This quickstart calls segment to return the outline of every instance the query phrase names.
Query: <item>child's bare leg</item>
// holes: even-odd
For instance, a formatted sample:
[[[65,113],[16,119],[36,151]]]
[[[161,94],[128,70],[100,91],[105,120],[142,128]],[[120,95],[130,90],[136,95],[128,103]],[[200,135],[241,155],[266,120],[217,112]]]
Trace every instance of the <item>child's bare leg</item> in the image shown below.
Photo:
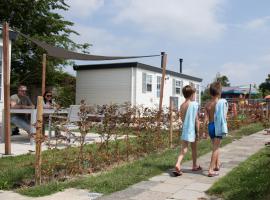
[[[219,139],[219,144],[217,152],[219,152],[216,154],[218,154],[216,162],[216,166],[214,166],[218,169],[219,169],[221,164],[220,159],[220,149],[221,139],[217,138]]]
[[[215,138],[213,141],[213,150],[212,154],[211,161],[209,169],[209,173],[212,173],[213,172],[217,162],[218,156],[219,155],[218,152],[220,143],[220,139],[219,138]]]
[[[192,155],[193,165],[193,169],[197,168],[198,167],[197,164],[197,141],[191,143]]]
[[[175,167],[177,167],[180,171],[181,167],[181,163],[185,154],[187,153],[188,149],[188,142],[186,141],[182,141],[182,144],[181,151],[178,157]]]
[[[215,165],[215,168],[219,169],[220,165],[220,158],[219,154],[220,156],[219,149],[218,147],[217,152],[217,157]]]

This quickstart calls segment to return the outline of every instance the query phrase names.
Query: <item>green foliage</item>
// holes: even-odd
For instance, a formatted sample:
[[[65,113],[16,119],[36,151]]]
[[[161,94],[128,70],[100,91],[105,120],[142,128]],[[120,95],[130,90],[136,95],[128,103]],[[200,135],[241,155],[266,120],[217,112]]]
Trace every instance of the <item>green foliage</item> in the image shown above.
[[[85,176],[82,178],[78,178],[63,182],[52,182],[45,185],[18,189],[17,191],[22,194],[35,197],[48,195],[64,189],[74,187],[84,189],[88,189],[89,191],[102,193],[107,194],[121,190],[122,190],[133,184],[137,183],[141,181],[146,180],[167,170],[173,166],[177,157],[179,152],[179,148],[172,149],[168,149],[160,153],[153,153],[145,157],[135,161],[126,163],[124,165],[116,167],[112,169],[95,176]],[[232,134],[239,138],[247,134],[255,133],[263,128],[261,124],[252,124],[247,126],[244,130],[242,127],[239,131],[236,131]],[[203,140],[198,143],[198,149],[201,149],[198,152],[198,157],[211,151],[211,145],[209,140]],[[222,142],[222,146],[223,146],[233,141],[234,137],[226,137]],[[191,160],[191,150],[189,150],[184,159],[184,161]]]
[[[243,199],[248,200],[259,199],[257,200],[264,199],[268,199],[267,194],[269,198],[270,192],[270,170],[269,166],[270,162],[270,148],[266,148],[252,156],[246,161],[240,164],[237,168],[233,169],[230,173],[216,182],[208,191],[210,194],[221,195],[223,199],[234,200]]]
[[[265,82],[261,83],[259,86],[259,87],[262,92],[264,97],[265,96],[270,95],[270,74],[268,74],[268,76],[265,80]]]
[[[156,175],[172,167],[179,152],[178,148],[160,151],[139,157],[138,161],[128,162],[123,166],[117,167],[107,173],[103,173],[96,176],[86,176],[82,179],[78,178],[63,182],[50,182],[41,186],[31,187],[24,187],[18,190],[20,193],[31,196],[41,196],[50,194],[70,187],[85,188],[96,192],[109,193],[126,188],[128,186]],[[33,180],[34,174],[34,155],[23,155],[20,156],[4,158],[0,158],[0,189],[10,189],[17,188],[21,185],[15,185],[24,183],[27,180]],[[70,147],[62,150],[54,149],[42,152],[43,165],[42,170],[54,177],[57,175],[56,171],[63,173],[62,169],[71,170],[75,169],[69,167],[76,161],[79,150],[79,147]],[[110,168],[109,164],[114,164],[115,164],[116,156],[114,149],[116,142],[111,142],[109,148],[110,150],[109,163],[102,165],[104,158],[102,158],[103,152],[106,151],[99,148],[100,144],[95,144],[85,145],[84,150],[87,156],[86,159],[91,159],[91,165],[103,166],[97,170]],[[234,137],[225,137],[221,145],[225,145],[231,142],[236,138],[251,134],[263,129],[262,125],[257,123],[244,126],[230,134]],[[199,156],[211,151],[211,146],[209,140],[203,140],[199,142],[198,151]],[[119,155],[126,155],[126,141],[122,140],[119,143]],[[130,138],[131,151],[137,145],[136,138]],[[191,160],[190,150],[184,160]],[[178,134],[175,139],[178,143],[179,138]],[[167,137],[168,133],[164,132],[165,137]],[[121,177],[125,177],[124,181]],[[147,134],[147,132],[141,134]]]
[[[222,75],[218,75],[216,79],[216,81],[220,82],[222,86],[226,87],[230,86],[230,83],[228,77],[225,75],[220,76]]]
[[[71,105],[75,104],[76,83],[76,78],[73,76],[67,73],[60,71],[55,71],[55,82],[57,93],[56,99],[56,103],[60,105],[62,107],[68,107]]]
[[[209,99],[210,101],[211,97],[210,93],[209,88],[206,88],[202,93],[201,98],[202,104],[205,104]]]
[[[29,0],[0,0],[0,19],[3,21],[8,21],[11,28],[19,31],[32,37],[56,46],[75,51],[81,50],[85,52],[89,45],[90,44],[77,44],[70,39],[71,34],[79,34],[70,28],[74,24],[71,22],[66,20],[61,16],[59,11],[66,11],[69,7],[65,2],[65,0],[41,0],[37,1]],[[44,50],[39,48],[29,41],[19,36],[16,41],[13,42],[11,58],[11,89],[16,88],[19,83],[25,84],[30,87],[37,88],[41,86],[42,68],[42,54],[45,53]],[[64,60],[50,57],[47,60],[47,86],[54,86],[57,84],[59,73],[56,73],[57,70],[70,63]]]

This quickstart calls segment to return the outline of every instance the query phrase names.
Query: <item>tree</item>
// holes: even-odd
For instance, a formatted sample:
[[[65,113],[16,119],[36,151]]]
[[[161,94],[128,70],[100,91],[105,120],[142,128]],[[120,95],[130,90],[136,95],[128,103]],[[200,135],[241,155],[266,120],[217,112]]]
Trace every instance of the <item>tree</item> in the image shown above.
[[[202,104],[205,104],[209,99],[210,101],[211,97],[209,87],[207,88],[203,91],[201,93],[201,98]]]
[[[259,86],[259,87],[263,94],[263,96],[265,96],[269,94],[270,94],[270,74],[268,74],[268,76],[265,80],[265,82],[261,83]]]
[[[216,81],[220,82],[222,86],[226,87],[230,86],[230,83],[228,77],[226,75],[222,75],[222,77],[219,73],[216,78]]]
[[[70,39],[71,34],[79,34],[70,28],[73,24],[72,22],[65,20],[59,13],[59,11],[66,11],[69,7],[65,2],[65,0],[11,0],[0,0],[0,19],[9,22],[10,27],[32,37],[46,42],[50,44],[74,51],[86,50],[89,46],[89,44],[77,44]],[[41,61],[44,50],[39,48],[34,44],[20,37],[13,43],[11,58],[11,88],[14,89],[20,83],[27,84],[31,89],[41,85],[41,76],[42,72]],[[64,60],[49,57],[47,63],[47,86],[49,86],[57,84],[57,80],[62,67],[71,63]]]
[[[73,104],[75,104],[75,100],[76,84],[76,78],[66,72],[58,71],[56,73],[57,75],[58,73],[56,83],[57,81],[57,88],[56,86],[57,94],[56,99],[57,103],[63,107],[68,107]]]

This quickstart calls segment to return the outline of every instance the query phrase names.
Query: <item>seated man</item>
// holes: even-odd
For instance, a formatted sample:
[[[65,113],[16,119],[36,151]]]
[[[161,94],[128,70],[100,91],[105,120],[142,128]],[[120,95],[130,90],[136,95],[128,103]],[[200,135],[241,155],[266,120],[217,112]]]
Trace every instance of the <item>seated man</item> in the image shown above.
[[[16,109],[31,109],[35,107],[28,96],[26,96],[27,87],[23,85],[19,85],[18,90],[18,94],[15,94],[10,97],[10,100],[11,108]],[[12,123],[18,127],[23,129],[24,130],[29,134],[31,134],[31,127],[29,119],[27,118],[27,114],[12,114],[11,119],[11,123]]]

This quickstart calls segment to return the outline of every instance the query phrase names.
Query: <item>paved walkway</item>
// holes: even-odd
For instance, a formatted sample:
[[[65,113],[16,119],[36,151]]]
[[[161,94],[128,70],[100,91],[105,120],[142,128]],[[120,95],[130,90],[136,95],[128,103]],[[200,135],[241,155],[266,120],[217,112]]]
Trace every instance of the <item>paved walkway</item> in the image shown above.
[[[187,200],[208,199],[204,192],[211,187],[211,186],[216,180],[225,175],[240,163],[259,150],[264,147],[264,143],[270,140],[270,137],[262,134],[264,132],[257,132],[259,133],[244,137],[227,145],[220,149],[222,166],[219,177],[208,178],[207,175],[211,152],[199,158],[198,163],[205,169],[201,172],[195,173],[190,170],[191,166],[191,162],[190,161],[183,164],[183,168],[184,174],[179,177],[170,177],[169,171],[145,181],[136,184],[122,191],[117,192],[110,195],[97,198],[100,200],[173,200],[171,199],[180,200]],[[43,200],[55,200],[59,199],[72,200],[74,199],[79,200],[84,200],[86,199],[91,200],[96,199],[97,195],[84,190],[72,189],[69,189],[49,196],[37,198],[31,198],[20,195],[11,191],[0,191],[0,199],[11,200],[28,200],[32,199]]]
[[[218,177],[207,177],[208,173],[207,169],[210,161],[211,153],[206,154],[198,159],[198,163],[205,169],[199,173],[195,173],[190,170],[192,163],[191,161],[183,163],[183,175],[178,177],[170,177],[169,171],[160,175],[134,185],[122,191],[117,192],[110,195],[99,198],[99,200],[172,200],[172,199],[179,200],[187,200],[208,199],[204,192],[209,189],[216,180],[225,175],[241,162],[264,147],[264,143],[270,140],[270,136],[263,135],[263,131],[258,133],[244,137],[231,143],[220,149],[222,168]]]

